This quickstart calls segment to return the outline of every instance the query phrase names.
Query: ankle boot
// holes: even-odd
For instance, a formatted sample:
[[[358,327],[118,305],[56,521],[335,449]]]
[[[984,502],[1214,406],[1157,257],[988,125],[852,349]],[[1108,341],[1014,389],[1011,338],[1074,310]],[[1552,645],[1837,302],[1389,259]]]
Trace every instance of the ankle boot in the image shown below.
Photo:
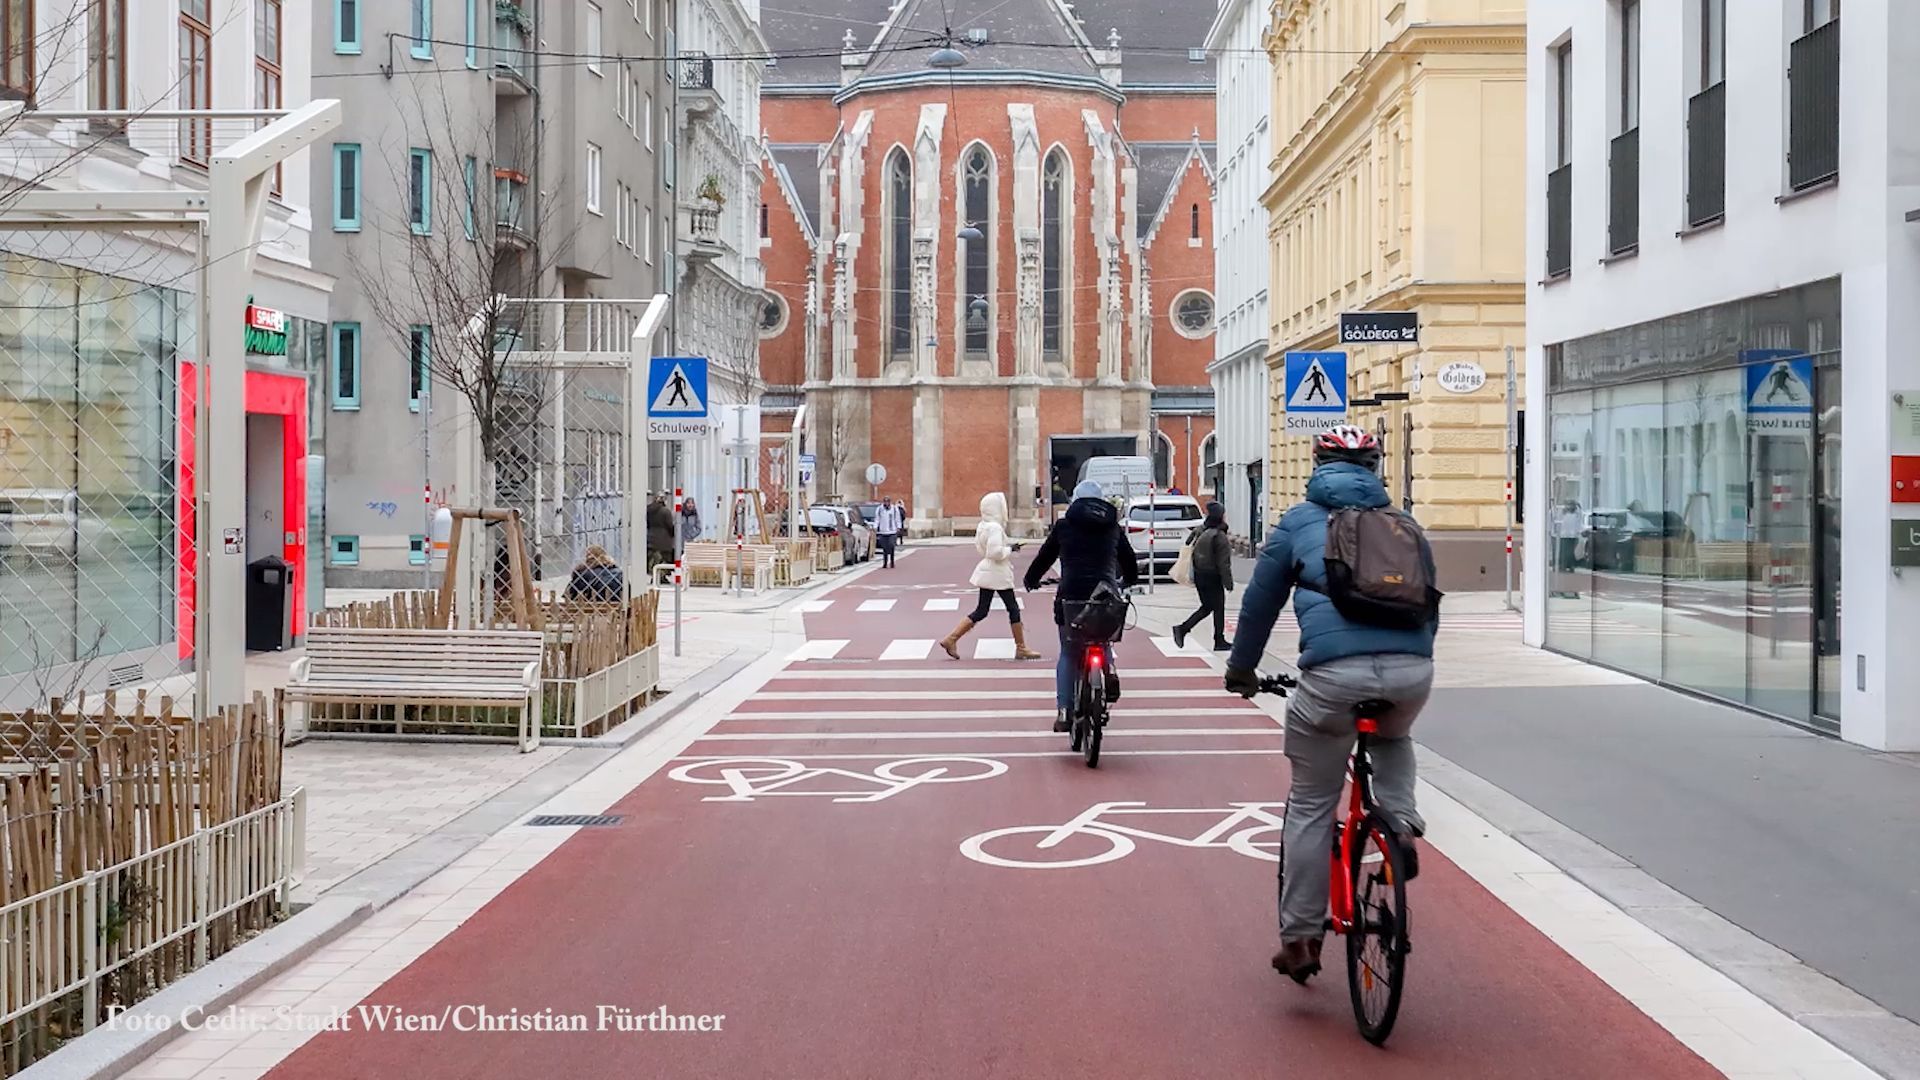
[[[1026,642],[1024,623],[1012,623],[1011,632],[1016,648],[1014,659],[1019,660],[1029,660],[1042,659],[1041,654],[1029,648]]]
[[[963,618],[960,623],[953,632],[939,643],[945,652],[953,659],[958,660],[960,656],[957,650],[958,642],[976,625],[971,618]]]

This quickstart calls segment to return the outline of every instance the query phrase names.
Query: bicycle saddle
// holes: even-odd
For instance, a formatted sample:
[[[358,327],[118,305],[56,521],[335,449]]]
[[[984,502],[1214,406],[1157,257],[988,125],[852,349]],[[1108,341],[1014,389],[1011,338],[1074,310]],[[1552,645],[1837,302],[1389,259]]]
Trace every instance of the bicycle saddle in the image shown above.
[[[1356,719],[1377,719],[1395,707],[1393,703],[1382,699],[1372,699],[1359,702],[1354,706],[1353,713]]]

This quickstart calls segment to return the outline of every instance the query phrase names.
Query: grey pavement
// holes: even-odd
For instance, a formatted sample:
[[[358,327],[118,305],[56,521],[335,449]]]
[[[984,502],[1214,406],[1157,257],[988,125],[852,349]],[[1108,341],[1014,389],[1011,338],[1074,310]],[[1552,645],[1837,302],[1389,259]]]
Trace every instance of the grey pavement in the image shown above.
[[[1911,854],[1920,828],[1920,756],[1880,754],[1737,710],[1653,686],[1643,685],[1438,690],[1415,732],[1420,742],[1644,870],[1656,879],[1902,1017],[1920,1021],[1920,864]]]

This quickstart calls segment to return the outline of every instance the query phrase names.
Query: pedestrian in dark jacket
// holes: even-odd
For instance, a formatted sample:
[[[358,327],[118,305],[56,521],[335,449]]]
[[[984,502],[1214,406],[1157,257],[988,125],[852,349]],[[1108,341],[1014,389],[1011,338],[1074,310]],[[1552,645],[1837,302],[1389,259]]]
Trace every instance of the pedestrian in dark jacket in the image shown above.
[[[1208,503],[1206,520],[1193,539],[1192,568],[1193,583],[1201,605],[1188,619],[1174,627],[1173,636],[1177,647],[1184,647],[1186,636],[1211,613],[1214,629],[1213,650],[1217,652],[1230,650],[1232,645],[1224,635],[1225,594],[1235,588],[1232,576],[1232,551],[1223,505],[1217,501]]]
[[[566,594],[569,600],[593,603],[617,603],[623,599],[624,577],[617,564],[601,546],[593,545],[588,548],[581,564],[572,571]]]
[[[1112,503],[1105,499],[1100,485],[1092,480],[1082,482],[1074,491],[1074,500],[1054,526],[1024,575],[1024,586],[1032,592],[1057,561],[1059,565],[1059,583],[1053,608],[1061,646],[1056,668],[1056,716],[1054,731],[1068,731],[1068,713],[1079,674],[1080,650],[1071,646],[1062,607],[1089,599],[1099,584],[1118,581],[1129,587],[1139,582],[1139,564]]]
[[[648,565],[649,571],[660,562],[672,561],[674,549],[674,526],[672,514],[663,497],[656,496],[649,505],[646,516]]]

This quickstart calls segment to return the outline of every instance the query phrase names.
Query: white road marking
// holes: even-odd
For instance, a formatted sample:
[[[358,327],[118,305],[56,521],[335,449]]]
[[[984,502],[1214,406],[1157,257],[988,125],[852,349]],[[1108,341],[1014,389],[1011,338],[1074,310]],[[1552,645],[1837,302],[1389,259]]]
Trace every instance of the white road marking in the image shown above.
[[[790,669],[779,672],[774,678],[784,680],[871,682],[876,681],[924,681],[930,678],[1003,681],[1012,678],[1044,679],[1049,686],[1053,678],[1052,669],[1036,661],[1033,667],[984,669],[953,668],[873,671],[851,667],[835,669]],[[1146,668],[1128,667],[1122,662],[1121,669],[1124,683],[1136,680],[1206,677],[1217,677],[1217,672],[1206,666],[1175,668]]]
[[[1151,639],[1156,648],[1164,655],[1170,657],[1179,657],[1187,654],[1185,650],[1176,645],[1170,637],[1162,637],[1156,636]]]
[[[982,638],[977,641],[974,658],[981,660],[993,660],[1011,659],[1015,656],[1014,641],[1010,638]]]
[[[896,639],[889,644],[878,658],[882,660],[919,660],[926,659],[935,643],[932,639]]]
[[[860,612],[886,612],[891,611],[897,601],[891,598],[885,599],[872,599],[864,601],[856,608]]]
[[[835,709],[782,712],[767,711],[735,712],[727,719],[744,720],[816,721],[865,718],[904,721],[920,718],[932,720],[954,718],[987,719],[1052,719],[1056,712],[1052,708],[1038,709],[952,709],[917,711],[894,709]],[[1272,719],[1263,711],[1232,707],[1148,708],[1127,711],[1124,701],[1115,707],[1115,715],[1121,718],[1148,716],[1159,718],[1216,717],[1224,716]]]
[[[960,690],[938,691],[906,690],[902,691],[878,690],[810,691],[764,691],[754,694],[755,701],[795,701],[878,702],[967,700],[973,692]],[[1128,702],[1142,699],[1205,700],[1211,691],[1199,689],[1130,689],[1124,691],[1123,700],[1114,707],[1123,708]],[[1031,689],[994,691],[994,700],[1052,700],[1053,690],[1036,688]],[[1233,700],[1216,687],[1213,692],[1223,705]],[[1259,711],[1247,706],[1236,710],[1244,712]],[[1046,675],[1051,680],[1051,670]]]
[[[787,656],[789,661],[816,659],[833,659],[849,642],[844,639],[814,639],[806,642]]]
[[[810,766],[792,758],[752,757],[697,760],[669,772],[669,778],[686,783],[727,786],[731,794],[705,797],[704,802],[752,802],[758,797],[803,797],[830,798],[837,803],[869,803],[882,801],[922,784],[970,782],[1006,774],[1007,766],[998,760],[968,756],[898,757],[874,768],[871,773],[821,766]],[[856,784],[857,790],[788,789],[825,778]]]
[[[801,613],[819,613],[828,610],[835,601],[816,599],[803,602],[797,606],[796,610]]]
[[[937,598],[928,599],[924,605],[924,610],[930,612],[945,612],[958,611],[960,604],[959,598]]]
[[[1033,738],[1062,739],[1064,735],[1048,730],[1014,730],[1002,731],[925,732],[921,731],[825,732],[806,731],[794,732],[724,733],[703,735],[696,741],[775,741],[802,739],[810,741],[829,740],[902,740]],[[1277,737],[1285,733],[1278,728],[1195,728],[1173,729],[1126,729],[1111,727],[1104,734],[1103,739],[1146,737],[1242,736]]]
[[[1109,753],[1136,756],[1265,756],[1284,755],[1285,749],[1152,749],[1103,751],[1103,757]],[[793,760],[803,761],[826,760],[893,760],[899,757],[897,753],[804,754],[787,756]],[[995,751],[989,751],[996,759],[1065,757],[1078,759],[1083,755],[1073,751]],[[675,761],[728,761],[737,759],[731,755],[681,755]]]

